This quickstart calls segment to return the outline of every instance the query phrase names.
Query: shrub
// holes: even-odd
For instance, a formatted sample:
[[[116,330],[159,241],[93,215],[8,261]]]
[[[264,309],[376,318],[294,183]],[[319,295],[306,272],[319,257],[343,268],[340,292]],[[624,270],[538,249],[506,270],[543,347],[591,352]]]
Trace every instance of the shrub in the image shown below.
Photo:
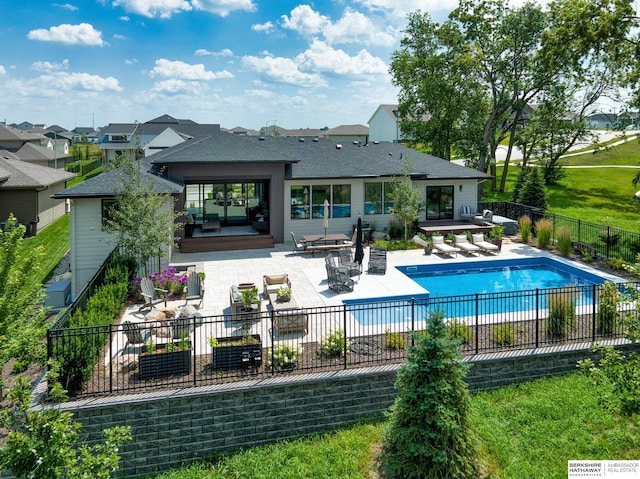
[[[596,317],[596,329],[599,334],[607,335],[611,335],[614,331],[618,314],[617,308],[619,297],[620,297],[617,285],[612,282],[608,281],[600,288],[598,299],[598,309]]]
[[[321,348],[324,353],[328,356],[340,356],[346,352],[346,348],[345,333],[343,329],[339,329],[334,332],[331,332],[321,340]]]
[[[275,370],[281,370],[292,369],[297,367],[298,356],[302,353],[302,345],[291,343],[293,342],[286,342],[280,343],[275,345],[272,350],[272,365]]]
[[[388,231],[389,237],[393,240],[401,239],[404,238],[404,228],[399,222],[395,220],[391,220],[389,224]]]
[[[498,345],[503,346],[510,346],[516,344],[516,332],[514,328],[508,323],[501,323],[503,324],[494,325],[492,328],[492,334],[494,339]]]
[[[542,218],[536,222],[535,227],[537,234],[537,246],[541,249],[545,249],[549,247],[551,243],[553,224],[548,218]]]
[[[571,231],[569,227],[565,225],[558,227],[557,236],[557,246],[559,251],[561,255],[567,257],[571,253],[572,249],[571,235]]]
[[[399,332],[393,332],[388,329],[385,332],[385,336],[387,347],[392,350],[401,350],[405,348],[405,339],[403,334]]]
[[[521,216],[518,221],[519,231],[521,237],[521,241],[526,244],[529,242],[531,234],[531,218],[527,215]]]
[[[624,260],[622,258],[618,257],[614,257],[606,260],[607,265],[616,270],[625,270],[626,268],[626,264]]]
[[[469,342],[471,338],[471,331],[469,326],[462,321],[453,318],[448,325],[448,331],[451,338],[459,340],[463,345]]]
[[[428,335],[414,334],[415,346],[410,346],[407,362],[398,373],[396,384],[398,395],[392,407],[386,427],[383,431],[384,448],[382,458],[388,477],[407,478],[454,478],[465,479],[478,477],[477,453],[471,418],[471,401],[465,378],[469,366],[462,362],[457,343],[450,338],[441,312],[432,312],[427,320]]]
[[[551,293],[549,299],[549,317],[547,318],[546,327],[547,334],[555,338],[560,338],[566,336],[566,332],[574,326],[576,318],[575,307],[575,299],[573,294],[569,288],[561,291]]]

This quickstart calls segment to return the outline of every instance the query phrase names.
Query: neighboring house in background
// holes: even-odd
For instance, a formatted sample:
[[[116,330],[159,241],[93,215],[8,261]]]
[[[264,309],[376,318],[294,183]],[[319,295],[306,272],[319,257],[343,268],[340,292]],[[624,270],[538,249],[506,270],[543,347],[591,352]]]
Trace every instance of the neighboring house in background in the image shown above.
[[[369,128],[369,142],[389,142],[396,143],[401,140],[400,120],[397,115],[398,109],[398,104],[380,104],[371,117],[368,122]]]
[[[615,129],[617,122],[617,114],[613,113],[596,113],[587,117],[587,120],[593,129]]]
[[[103,153],[103,165],[111,162],[120,155],[135,157],[138,150],[140,149],[142,156],[150,143],[170,127],[177,135],[172,138],[178,143],[168,144],[167,140],[172,136],[168,133],[162,142],[165,148],[185,141],[190,138],[206,135],[220,129],[219,125],[205,124],[199,124],[190,120],[176,119],[166,114],[144,123],[120,123],[110,124],[100,131],[100,147]],[[159,149],[159,144],[155,143],[149,151]]]
[[[84,141],[91,142],[97,142],[98,137],[98,133],[94,129],[93,127],[75,127],[71,132],[73,135],[73,141],[76,142]]]
[[[366,145],[369,140],[369,128],[364,125],[356,124],[354,125],[340,125],[323,132],[323,137],[330,139],[338,143],[348,143],[359,142],[360,145]]]
[[[68,144],[55,142],[51,139],[41,133],[34,133],[24,130],[20,130],[6,125],[0,124],[0,156],[7,156],[42,166],[54,168],[64,168],[68,157]],[[40,128],[35,128],[31,131],[45,131]],[[53,150],[55,144],[58,148]]]
[[[66,213],[65,200],[55,198],[51,196],[65,190],[67,182],[76,175],[62,170],[58,170],[24,161],[14,156],[8,157],[0,152],[0,222],[5,221],[12,212],[20,223],[27,225],[27,234],[32,235],[49,225]]]
[[[235,135],[244,136],[258,136],[260,133],[256,130],[244,128],[245,127],[236,126],[236,127],[229,129],[227,129],[221,128],[221,131],[226,131],[231,133]]]
[[[217,129],[210,134],[194,138],[158,152],[139,162],[150,171],[149,178],[156,182],[157,190],[178,196],[174,211],[185,212],[200,237],[189,237],[181,229],[180,238],[183,250],[196,243],[214,250],[225,240],[225,249],[252,249],[250,241],[269,240],[271,245],[290,241],[290,231],[299,236],[323,232],[323,202],[328,199],[330,207],[329,233],[351,234],[358,218],[375,225],[378,231],[386,231],[394,218],[391,212],[393,201],[390,192],[393,179],[403,174],[409,158],[412,166],[411,177],[427,206],[419,221],[459,220],[461,205],[477,205],[477,185],[491,176],[397,144],[385,142],[361,146],[351,143],[340,145],[326,138],[240,136]],[[120,171],[116,170],[88,180],[55,195],[55,198],[71,200],[71,254],[74,297],[83,287],[109,252],[104,246],[105,236],[100,227],[105,203],[112,199],[120,184]],[[171,252],[167,250],[163,264],[169,263]],[[238,227],[247,232],[236,237]]]

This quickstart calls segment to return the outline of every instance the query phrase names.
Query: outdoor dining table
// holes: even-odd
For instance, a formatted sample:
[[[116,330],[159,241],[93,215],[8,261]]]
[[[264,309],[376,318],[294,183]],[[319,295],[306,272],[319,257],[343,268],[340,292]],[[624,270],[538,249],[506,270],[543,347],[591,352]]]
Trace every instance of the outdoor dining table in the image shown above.
[[[321,243],[326,244],[332,243],[335,244],[343,243],[346,241],[350,241],[350,239],[347,235],[343,234],[328,234],[326,235],[303,235],[302,238],[303,242],[309,244]]]

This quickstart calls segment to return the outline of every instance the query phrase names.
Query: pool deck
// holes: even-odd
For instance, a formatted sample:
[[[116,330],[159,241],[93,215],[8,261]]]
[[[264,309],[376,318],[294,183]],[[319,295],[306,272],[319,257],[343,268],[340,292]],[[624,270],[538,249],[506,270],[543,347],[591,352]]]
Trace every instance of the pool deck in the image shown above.
[[[620,279],[544,251],[505,239],[500,254],[466,255],[458,252],[457,258],[439,254],[425,255],[422,249],[388,252],[386,275],[370,275],[366,273],[369,249],[365,247],[364,272],[360,277],[354,277],[354,292],[337,294],[328,289],[324,257],[304,254],[293,254],[290,244],[278,245],[272,249],[180,254],[176,253],[173,258],[172,265],[195,265],[196,271],[205,273],[205,293],[199,312],[203,316],[231,315],[229,289],[234,284],[254,282],[262,295],[262,275],[287,273],[291,281],[293,294],[299,307],[308,308],[342,305],[344,300],[357,300],[398,296],[424,295],[425,291],[419,285],[396,269],[395,266],[429,264],[456,264],[472,266],[474,262],[545,256],[564,262],[614,281],[620,281]],[[215,327],[217,336],[229,336],[239,334],[238,324],[234,321],[227,321]],[[131,305],[123,315],[122,320],[143,321],[148,310],[138,311],[139,305]],[[259,321],[251,326],[251,334],[261,334],[263,338],[269,338],[270,321]],[[303,340],[317,340],[324,332],[315,330],[315,324]],[[184,306],[184,301],[170,301],[168,307]],[[262,298],[262,312],[267,310],[268,299]],[[368,331],[360,331],[353,322],[354,333],[364,334]],[[327,323],[322,329],[336,327]],[[203,345],[206,339],[203,332]]]

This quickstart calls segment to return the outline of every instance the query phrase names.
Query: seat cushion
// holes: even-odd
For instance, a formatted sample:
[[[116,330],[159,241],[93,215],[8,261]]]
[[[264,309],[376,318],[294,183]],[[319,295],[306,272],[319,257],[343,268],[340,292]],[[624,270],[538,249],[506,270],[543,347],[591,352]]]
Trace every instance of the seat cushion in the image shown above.
[[[265,280],[268,285],[281,285],[286,283],[286,280],[287,276],[283,274],[284,275],[271,275],[265,276]]]

